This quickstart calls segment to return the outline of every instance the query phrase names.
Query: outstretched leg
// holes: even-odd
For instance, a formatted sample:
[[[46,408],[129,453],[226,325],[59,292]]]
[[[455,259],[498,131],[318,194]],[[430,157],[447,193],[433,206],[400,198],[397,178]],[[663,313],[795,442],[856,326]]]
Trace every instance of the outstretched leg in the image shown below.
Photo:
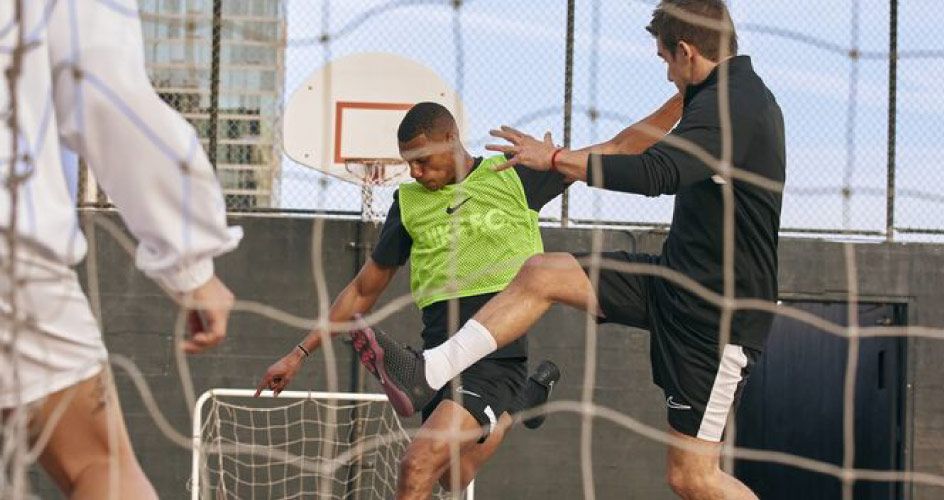
[[[427,384],[436,390],[485,355],[512,342],[525,334],[555,302],[599,314],[598,300],[587,274],[573,255],[565,253],[536,254],[524,264],[512,282],[500,293],[483,306],[449,341],[424,353],[424,372]]]
[[[380,332],[365,325],[352,333],[354,346],[367,369],[377,378],[398,414],[407,418],[430,402],[438,389],[483,357],[522,336],[547,310],[553,303],[561,303],[599,314],[598,301],[587,275],[573,255],[564,253],[534,255],[525,263],[511,283],[477,312],[454,336],[436,348],[418,354]]]
[[[472,317],[492,334],[498,349],[524,335],[532,325],[539,320],[552,304],[559,303],[595,313],[599,310],[597,299],[587,274],[574,256],[568,253],[549,253],[536,255],[527,260],[512,282],[500,293],[486,304]]]

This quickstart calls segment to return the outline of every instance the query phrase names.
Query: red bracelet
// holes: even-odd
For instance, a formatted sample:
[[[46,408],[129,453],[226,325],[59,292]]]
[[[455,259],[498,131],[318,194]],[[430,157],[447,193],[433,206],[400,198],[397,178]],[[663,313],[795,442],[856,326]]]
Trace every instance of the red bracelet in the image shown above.
[[[556,163],[556,159],[559,153],[561,153],[565,148],[561,147],[556,149],[552,155],[551,160],[551,166],[550,170],[555,172],[558,171]]]

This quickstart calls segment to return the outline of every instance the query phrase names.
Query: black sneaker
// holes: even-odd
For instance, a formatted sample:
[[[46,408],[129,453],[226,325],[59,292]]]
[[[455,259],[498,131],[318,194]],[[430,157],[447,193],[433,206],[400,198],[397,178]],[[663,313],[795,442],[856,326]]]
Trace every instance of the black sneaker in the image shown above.
[[[550,397],[554,386],[560,379],[560,372],[557,366],[551,360],[544,360],[529,377],[526,386],[523,391],[523,410],[527,410],[546,403]],[[541,413],[533,417],[523,421],[524,425],[530,429],[535,429],[541,426],[544,422],[546,418],[546,413]]]
[[[425,376],[425,360],[422,354],[395,341],[378,329],[373,329],[358,315],[354,318],[361,324],[360,328],[350,332],[354,347],[362,364],[377,378],[398,415],[405,417],[409,417],[429,403],[437,392],[428,385]]]

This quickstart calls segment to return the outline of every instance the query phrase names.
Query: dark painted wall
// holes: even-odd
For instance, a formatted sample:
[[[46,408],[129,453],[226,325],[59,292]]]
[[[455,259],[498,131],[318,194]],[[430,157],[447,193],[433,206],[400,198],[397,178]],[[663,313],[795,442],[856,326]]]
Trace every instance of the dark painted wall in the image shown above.
[[[97,259],[105,339],[111,352],[131,357],[143,372],[164,414],[179,432],[189,436],[190,418],[170,347],[176,312],[171,302],[133,266],[132,258],[100,228],[97,233]],[[234,216],[231,222],[244,226],[246,237],[238,250],[218,260],[217,271],[241,299],[257,301],[296,315],[313,319],[317,310],[311,255],[313,220],[309,218]],[[580,417],[574,414],[554,414],[538,432],[516,427],[505,446],[479,476],[478,498],[582,498],[580,464]],[[911,325],[944,326],[944,295],[939,284],[944,273],[944,246],[905,244],[857,244],[856,249],[859,292],[871,302],[907,302]],[[594,401],[657,429],[664,429],[664,400],[649,376],[648,337],[643,331],[605,325],[599,331]],[[213,353],[189,358],[197,393],[212,387],[253,387],[267,366],[293,345],[304,331],[249,312],[234,312],[229,339]],[[919,471],[944,474],[944,363],[944,342],[916,339],[909,341],[905,461]],[[593,421],[593,484],[597,498],[672,498],[663,482],[665,447],[605,420]],[[844,300],[848,289],[842,244],[805,239],[784,239],[780,244],[782,298]],[[136,390],[122,370],[116,370],[120,395],[134,444],[144,468],[164,498],[184,498],[190,473],[190,451],[176,447],[157,431]],[[531,338],[532,359],[553,358],[565,372],[555,398],[580,400],[584,367],[586,316],[571,310],[555,306],[536,327]],[[358,222],[331,220],[324,222],[323,243],[326,284],[332,297],[347,283],[355,271]],[[657,252],[664,236],[655,233],[606,231],[602,248]],[[590,230],[544,229],[545,245],[549,251],[590,249]],[[419,328],[419,312],[411,305],[382,324],[402,339],[414,341]],[[326,389],[324,357],[315,355],[293,385],[292,389]],[[350,386],[348,347],[338,342],[341,388]],[[407,273],[403,270],[381,302],[408,293]],[[913,498],[940,498],[943,490],[915,486]],[[53,496],[45,479],[36,472],[35,484],[43,498]],[[115,219],[113,214],[92,216]],[[368,391],[378,388],[368,381]]]

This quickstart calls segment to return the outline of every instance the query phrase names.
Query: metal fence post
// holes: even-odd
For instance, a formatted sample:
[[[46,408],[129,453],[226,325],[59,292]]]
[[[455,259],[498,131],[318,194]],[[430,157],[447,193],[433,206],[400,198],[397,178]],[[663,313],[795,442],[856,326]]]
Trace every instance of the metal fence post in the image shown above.
[[[212,30],[211,41],[211,79],[208,133],[208,158],[215,171],[217,164],[219,105],[221,42],[222,19],[222,0],[213,0]]]
[[[889,52],[888,91],[888,139],[887,154],[886,237],[887,241],[894,241],[895,224],[894,217],[895,209],[896,137],[897,115],[897,71],[898,49],[898,0],[890,0]]]
[[[563,146],[569,148],[571,144],[572,114],[573,84],[574,51],[575,7],[576,0],[568,0],[567,10],[565,71],[563,141]],[[561,227],[567,227],[569,222],[569,190],[565,190],[562,194],[561,221]]]

